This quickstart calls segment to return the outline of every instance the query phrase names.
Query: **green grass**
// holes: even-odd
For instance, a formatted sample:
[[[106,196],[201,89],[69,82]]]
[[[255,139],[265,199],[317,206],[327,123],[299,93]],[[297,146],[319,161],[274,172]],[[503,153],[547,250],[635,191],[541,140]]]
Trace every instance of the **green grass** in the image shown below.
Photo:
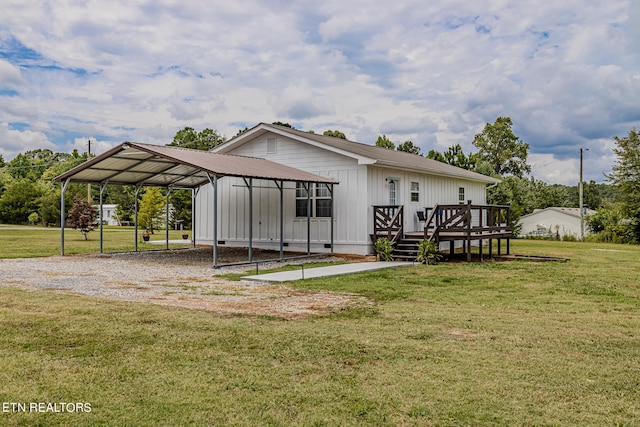
[[[38,228],[7,226],[0,226],[0,258],[26,258],[59,255],[61,251],[61,233],[59,229],[47,228]],[[65,229],[65,254],[100,253],[100,240],[99,228],[88,234],[88,240],[85,240],[84,236],[79,230]],[[103,231],[103,252],[129,251],[134,249],[134,227],[122,227],[104,226]],[[139,250],[160,249],[166,246],[143,242],[141,236],[142,230],[138,230]],[[151,240],[165,240],[165,230],[160,230],[151,236]],[[169,240],[181,240],[181,231],[170,230]],[[185,245],[171,244],[170,248],[184,247]]]
[[[535,241],[514,241],[513,252],[571,258],[565,263],[504,262],[439,264],[296,282],[293,286],[308,289],[354,292],[372,298],[374,306],[347,309],[329,316],[292,321],[256,316],[221,316],[204,312],[0,287],[0,402],[91,402],[89,414],[0,413],[1,425],[255,425],[286,426],[384,425],[456,426],[465,425],[638,426],[640,409],[640,247]]]

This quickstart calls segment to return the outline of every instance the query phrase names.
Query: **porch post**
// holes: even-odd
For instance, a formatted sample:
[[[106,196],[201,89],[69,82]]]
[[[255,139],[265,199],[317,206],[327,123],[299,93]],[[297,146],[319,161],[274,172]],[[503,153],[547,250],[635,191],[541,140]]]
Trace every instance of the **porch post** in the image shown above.
[[[68,178],[62,183],[61,192],[61,199],[60,210],[61,214],[60,219],[61,225],[60,223],[61,231],[61,255],[64,256],[65,231],[65,218],[66,214],[65,209],[65,195],[67,186],[70,182],[70,178]]]

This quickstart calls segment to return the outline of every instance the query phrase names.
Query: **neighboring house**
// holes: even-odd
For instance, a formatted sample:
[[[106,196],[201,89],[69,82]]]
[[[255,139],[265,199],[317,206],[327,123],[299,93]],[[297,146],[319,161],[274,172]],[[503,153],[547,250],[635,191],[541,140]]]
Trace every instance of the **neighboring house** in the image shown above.
[[[579,239],[581,235],[581,220],[579,208],[550,207],[543,209],[536,209],[533,213],[520,217],[519,224],[521,227],[519,235],[523,237],[529,236],[550,237],[562,238],[566,236],[572,236]],[[587,209],[585,217],[595,212]],[[589,234],[589,230],[585,222],[585,235]]]
[[[284,214],[282,219],[285,245],[288,251],[305,251],[307,247],[307,233],[310,233],[311,249],[315,252],[329,252],[331,247],[331,218],[333,214],[334,253],[372,254],[373,205],[404,205],[404,231],[420,231],[421,225],[416,212],[441,204],[467,203],[470,199],[474,205],[486,205],[486,188],[500,180],[416,155],[269,124],[260,124],[212,150],[216,153],[262,158],[336,180],[332,200],[329,188],[326,184],[312,186],[310,193],[311,206],[309,226],[307,219],[307,192],[304,183],[284,183]],[[247,181],[241,178],[226,177],[219,181],[217,226],[219,244],[231,246],[246,246],[251,226],[253,248],[275,249],[279,248],[280,224],[280,194],[274,181],[251,181],[253,200],[253,223],[249,225],[249,187]],[[198,191],[196,199],[196,235],[199,243],[213,243],[213,192],[211,186],[205,185]]]
[[[102,219],[104,225],[115,226],[120,225],[117,217],[115,213],[118,204],[102,204]],[[97,213],[96,221],[100,221],[100,213],[99,209],[100,209],[99,205],[93,205],[96,209]]]

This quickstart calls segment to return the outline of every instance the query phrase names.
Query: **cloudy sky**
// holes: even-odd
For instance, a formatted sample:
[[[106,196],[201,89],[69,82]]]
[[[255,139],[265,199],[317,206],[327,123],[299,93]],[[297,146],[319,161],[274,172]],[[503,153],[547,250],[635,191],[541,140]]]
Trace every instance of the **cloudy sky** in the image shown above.
[[[529,162],[536,180],[573,185],[578,181],[580,148],[589,148],[584,157],[584,179],[601,182],[613,163],[613,135],[625,136],[632,127],[640,127],[640,2],[633,0],[569,0],[555,1],[493,0],[303,1],[267,0],[207,1],[175,0],[52,0],[46,1],[0,0],[0,153],[6,161],[23,151],[45,147],[55,151],[86,151],[88,138],[96,154],[126,140],[158,144],[170,143],[176,131],[188,125],[198,130],[209,127],[230,138],[240,129],[264,122],[283,121],[303,130],[342,130],[350,140],[373,144],[382,133],[398,144],[411,139],[425,153],[431,149],[443,150],[458,143],[471,153],[473,136],[499,116],[512,117],[514,133],[530,145]]]

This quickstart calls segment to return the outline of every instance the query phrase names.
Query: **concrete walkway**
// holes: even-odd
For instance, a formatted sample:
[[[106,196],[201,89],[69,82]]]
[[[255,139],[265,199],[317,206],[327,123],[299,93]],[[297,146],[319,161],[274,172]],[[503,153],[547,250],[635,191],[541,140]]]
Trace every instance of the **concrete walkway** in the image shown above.
[[[348,274],[361,272],[374,271],[383,269],[410,266],[415,264],[411,262],[364,262],[360,263],[337,264],[339,265],[303,269],[302,265],[298,270],[294,270],[240,277],[242,281],[250,281],[266,283],[278,283],[306,279]]]

